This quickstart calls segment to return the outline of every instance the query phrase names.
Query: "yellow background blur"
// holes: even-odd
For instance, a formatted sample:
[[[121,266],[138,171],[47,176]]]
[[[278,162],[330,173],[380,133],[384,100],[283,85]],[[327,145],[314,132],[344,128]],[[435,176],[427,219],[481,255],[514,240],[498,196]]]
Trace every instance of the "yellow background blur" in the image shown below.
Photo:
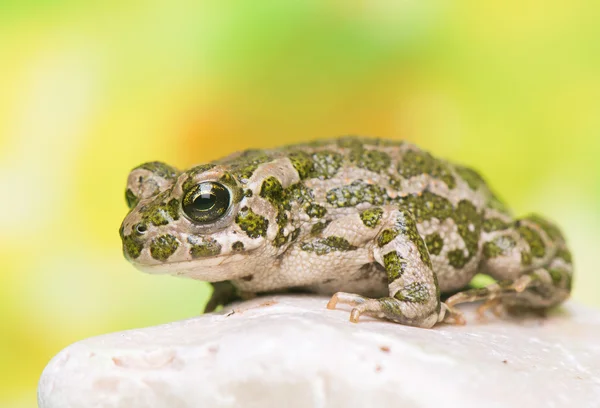
[[[600,178],[600,3],[594,0],[442,1],[392,0],[350,1],[151,1],[1,0],[0,5],[0,312],[0,406],[35,407],[35,389],[40,373],[50,358],[69,343],[98,334],[190,317],[201,311],[210,291],[205,283],[141,274],[123,259],[117,229],[126,212],[124,185],[129,169],[145,161],[160,160],[182,167],[214,159],[243,148],[272,146],[350,133],[411,140],[441,156],[475,166],[519,214],[535,210],[559,221],[572,244],[577,270],[574,298],[581,303],[599,306]]]

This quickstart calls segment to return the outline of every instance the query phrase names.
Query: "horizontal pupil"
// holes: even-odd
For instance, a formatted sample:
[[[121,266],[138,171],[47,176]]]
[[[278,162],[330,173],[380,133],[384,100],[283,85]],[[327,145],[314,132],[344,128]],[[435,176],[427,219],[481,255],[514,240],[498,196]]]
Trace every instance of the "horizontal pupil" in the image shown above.
[[[216,196],[210,193],[203,193],[198,196],[194,201],[194,206],[198,210],[205,211],[211,209],[216,203]]]
[[[215,221],[224,215],[227,211],[231,202],[230,192],[223,186],[217,183],[207,182],[198,185],[186,192],[182,204],[182,210],[191,221],[201,224],[206,224]]]

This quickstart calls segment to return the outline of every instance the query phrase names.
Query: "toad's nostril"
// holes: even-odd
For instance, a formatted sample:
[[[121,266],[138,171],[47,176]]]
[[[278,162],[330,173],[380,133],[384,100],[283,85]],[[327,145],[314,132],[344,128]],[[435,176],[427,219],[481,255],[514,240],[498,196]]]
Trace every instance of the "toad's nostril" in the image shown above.
[[[144,224],[140,224],[142,223],[135,225],[135,231],[140,234],[143,234],[147,232],[147,226]]]

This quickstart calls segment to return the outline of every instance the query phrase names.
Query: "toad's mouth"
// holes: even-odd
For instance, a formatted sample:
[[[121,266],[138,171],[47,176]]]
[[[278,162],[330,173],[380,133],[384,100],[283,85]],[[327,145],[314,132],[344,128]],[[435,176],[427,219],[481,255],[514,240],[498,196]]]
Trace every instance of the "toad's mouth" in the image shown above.
[[[156,275],[167,275],[181,276],[208,281],[219,281],[229,279],[231,275],[234,275],[236,270],[241,268],[234,268],[231,264],[239,263],[249,259],[243,254],[227,254],[229,255],[214,256],[194,259],[160,263],[156,264],[147,264],[134,261],[131,261],[132,265],[137,269],[145,273]],[[228,276],[224,277],[225,272]]]

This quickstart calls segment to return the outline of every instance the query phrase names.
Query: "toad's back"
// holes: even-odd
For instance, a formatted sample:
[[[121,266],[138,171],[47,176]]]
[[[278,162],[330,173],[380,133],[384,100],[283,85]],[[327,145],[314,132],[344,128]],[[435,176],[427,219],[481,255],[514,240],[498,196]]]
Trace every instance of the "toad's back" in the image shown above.
[[[468,168],[435,158],[412,144],[385,140],[346,137],[275,149],[246,151],[182,172],[156,162],[133,169],[128,189],[132,210],[122,225],[125,254],[141,268],[167,271],[215,282],[225,281],[241,296],[260,292],[301,288],[322,293],[335,293],[330,306],[339,301],[355,305],[354,320],[362,313],[384,316],[402,323],[428,327],[442,319],[449,309],[451,318],[459,315],[451,306],[462,301],[484,299],[515,308],[548,307],[563,300],[569,294],[572,270],[570,256],[559,230],[552,224],[535,215],[515,220],[477,173]],[[479,272],[507,282],[483,290],[462,292],[441,304],[439,293],[460,290]],[[216,290],[212,304],[220,303],[221,290]]]

